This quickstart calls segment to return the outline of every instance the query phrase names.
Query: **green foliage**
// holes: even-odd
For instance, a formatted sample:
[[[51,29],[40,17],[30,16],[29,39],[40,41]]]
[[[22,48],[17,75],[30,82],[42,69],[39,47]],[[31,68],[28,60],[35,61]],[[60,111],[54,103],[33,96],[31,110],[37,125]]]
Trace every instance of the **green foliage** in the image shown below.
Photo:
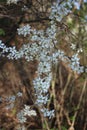
[[[0,36],[5,36],[5,32],[1,27],[0,30]]]
[[[63,126],[62,125],[62,130],[67,130],[67,128]]]
[[[70,118],[71,121],[75,120],[75,118],[76,117],[72,116]]]

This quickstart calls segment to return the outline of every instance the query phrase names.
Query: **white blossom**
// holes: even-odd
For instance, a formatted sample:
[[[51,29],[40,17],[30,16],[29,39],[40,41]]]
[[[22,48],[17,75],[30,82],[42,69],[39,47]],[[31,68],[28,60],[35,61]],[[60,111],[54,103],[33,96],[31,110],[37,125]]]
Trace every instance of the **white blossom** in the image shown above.
[[[22,110],[17,114],[17,118],[20,123],[25,123],[27,119],[24,115],[24,111]]]
[[[25,115],[30,116],[36,116],[37,114],[35,110],[31,110],[30,107],[31,106],[25,105],[25,108],[23,109],[24,113],[24,116],[27,116]]]
[[[25,37],[30,34],[31,29],[30,24],[29,26],[28,24],[24,26],[17,29],[18,33],[18,35],[23,35]]]
[[[38,71],[40,74],[43,73],[47,73],[51,71],[51,63],[47,62],[43,61],[45,62],[40,62],[38,67]]]
[[[80,47],[77,51],[77,53],[83,52],[83,49],[81,48]]]
[[[74,54],[71,58],[71,64],[69,65],[73,71],[77,72],[79,75],[79,73],[83,73],[84,71],[84,67],[82,66],[80,66],[80,60],[79,62],[80,58],[78,58],[78,53]]]
[[[7,0],[7,4],[12,4],[10,3],[18,4],[16,3],[20,0]]]
[[[48,75],[44,77],[46,78],[41,79],[43,78],[37,77],[34,81],[33,79],[33,84],[36,91],[38,94],[38,91],[42,93],[46,93],[48,90],[50,86],[50,83],[52,78],[51,74]]]
[[[17,95],[18,97],[22,97],[22,93],[20,92],[18,92]]]
[[[46,103],[50,100],[48,100],[48,95],[43,96],[43,95],[39,93],[39,95],[37,95],[37,97],[36,104],[39,105],[48,104]]]
[[[70,48],[73,50],[77,49],[76,48],[76,45],[75,44],[71,44]]]
[[[42,110],[41,108],[41,111],[44,115],[44,117],[49,117],[50,120],[53,116],[54,118],[54,110],[48,110],[47,108],[43,108]]]
[[[49,18],[54,21],[58,21],[58,22],[62,21],[62,19],[71,11],[65,7],[67,5],[64,3],[60,5],[56,4],[58,3],[53,3],[55,4],[51,7],[51,13]]]
[[[24,123],[26,122],[27,118],[26,116],[36,116],[37,114],[35,110],[31,110],[30,107],[31,106],[25,105],[25,108],[18,113],[17,116],[18,121],[23,124]]]

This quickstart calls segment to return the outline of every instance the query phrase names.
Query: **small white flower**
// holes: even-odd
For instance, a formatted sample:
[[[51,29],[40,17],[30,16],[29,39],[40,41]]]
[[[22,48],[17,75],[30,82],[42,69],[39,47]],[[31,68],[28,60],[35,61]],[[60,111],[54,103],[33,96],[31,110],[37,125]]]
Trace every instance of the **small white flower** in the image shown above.
[[[81,48],[79,48],[77,52],[78,53],[83,52],[83,49]]]
[[[36,114],[37,116],[36,111],[32,110],[30,110],[30,106],[26,105],[25,106],[24,110],[23,108],[24,114],[25,117],[26,115],[29,116],[36,116]]]
[[[20,0],[7,0],[7,4],[12,4],[10,3],[18,4],[16,3]]]
[[[41,108],[41,111],[44,115],[44,117],[49,117],[50,120],[53,116],[54,118],[54,110],[48,110],[47,108],[43,108],[42,110]]]
[[[70,48],[74,50],[76,49],[76,45],[75,44],[71,44]]]
[[[17,118],[20,123],[25,123],[27,119],[26,118],[25,116],[24,118],[24,111],[22,110],[17,114]]]
[[[22,93],[20,92],[18,92],[17,95],[18,97],[22,97]]]
[[[42,93],[41,95],[37,95],[36,105],[37,103],[37,105],[46,104],[48,101],[48,95],[43,96]]]
[[[17,29],[18,33],[18,35],[23,35],[25,37],[30,34],[31,30],[30,24],[29,26],[28,24],[22,27]]]
[[[24,116],[36,116],[37,114],[34,110],[26,111],[24,109]]]

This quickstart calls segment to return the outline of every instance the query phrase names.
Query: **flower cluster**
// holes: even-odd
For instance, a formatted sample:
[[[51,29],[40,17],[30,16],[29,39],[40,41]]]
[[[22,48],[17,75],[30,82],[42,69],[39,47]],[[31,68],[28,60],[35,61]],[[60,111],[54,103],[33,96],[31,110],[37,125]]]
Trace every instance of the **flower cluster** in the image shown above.
[[[80,66],[80,60],[78,57],[78,53],[72,56],[70,60],[65,54],[62,50],[55,49],[55,47],[58,42],[57,36],[57,32],[59,31],[56,25],[56,21],[59,22],[61,21],[63,17],[68,14],[70,10],[68,10],[66,9],[64,4],[63,3],[60,7],[58,4],[54,4],[52,7],[51,13],[49,18],[51,19],[50,25],[51,26],[47,28],[46,31],[33,29],[32,28],[29,24],[26,25],[17,29],[18,33],[18,35],[21,35],[25,37],[28,36],[29,38],[29,43],[25,44],[17,51],[15,47],[6,47],[5,44],[0,41],[0,47],[2,50],[1,54],[3,57],[5,53],[8,59],[16,59],[23,58],[23,57],[28,61],[30,61],[37,60],[39,64],[38,63],[37,73],[38,73],[37,77],[33,80],[33,84],[35,91],[36,94],[35,94],[37,98],[35,103],[41,108],[41,112],[43,112],[44,116],[47,117],[52,118],[50,117],[54,116],[54,110],[48,110],[48,108],[46,108],[46,106],[49,100],[49,96],[48,92],[52,78],[52,65],[59,62],[59,60],[62,60],[64,62],[68,61],[69,63],[69,68],[70,66],[72,70],[78,73],[82,73],[84,68],[83,66]],[[26,122],[26,115],[30,116],[32,115],[36,116],[35,112],[31,110],[30,111],[30,107],[25,105],[25,109],[18,113],[18,118],[21,123]],[[72,44],[72,48],[75,48],[74,44],[73,46]]]
[[[7,4],[13,4],[11,3],[18,4],[16,3],[20,0],[7,0]]]
[[[27,119],[24,115],[24,111],[22,110],[17,114],[17,118],[20,123],[25,123]]]
[[[77,53],[79,53],[83,52],[83,49],[82,48],[78,48],[78,51],[75,44],[71,44],[70,48],[73,50],[77,50]]]
[[[49,117],[50,120],[53,116],[54,118],[54,110],[50,110],[50,112],[48,109],[44,108],[45,109],[41,109],[41,110],[44,115],[44,117]]]
[[[82,66],[80,66],[80,61],[79,63],[80,58],[78,58],[78,53],[74,54],[71,58],[71,64],[69,65],[73,71],[77,72],[79,74],[84,72],[84,67]]]
[[[0,49],[2,49],[2,52],[0,52],[0,56],[4,56],[4,53],[8,52],[8,49],[4,43],[0,40]]]
[[[47,93],[50,86],[50,82],[52,79],[52,73],[48,73],[50,74],[44,77],[46,78],[37,77],[33,82],[34,88],[36,89],[36,93],[38,96],[38,92],[41,93]]]
[[[73,51],[74,50],[76,49],[76,45],[72,43],[70,47]]]
[[[54,4],[51,8],[51,10],[52,8],[51,13],[49,18],[53,21],[61,22],[62,19],[69,13],[70,13],[70,10],[66,8],[66,4],[67,4],[68,6],[69,2],[65,2],[65,3],[63,3],[60,5],[56,3],[54,3]]]
[[[18,35],[23,35],[25,38],[29,33],[30,35],[31,28],[28,24],[22,27],[17,29],[18,33]]]
[[[20,123],[23,123],[27,121],[27,117],[25,116],[36,116],[37,114],[35,110],[31,110],[30,107],[31,106],[25,105],[25,108],[22,110],[17,114],[17,118]]]

